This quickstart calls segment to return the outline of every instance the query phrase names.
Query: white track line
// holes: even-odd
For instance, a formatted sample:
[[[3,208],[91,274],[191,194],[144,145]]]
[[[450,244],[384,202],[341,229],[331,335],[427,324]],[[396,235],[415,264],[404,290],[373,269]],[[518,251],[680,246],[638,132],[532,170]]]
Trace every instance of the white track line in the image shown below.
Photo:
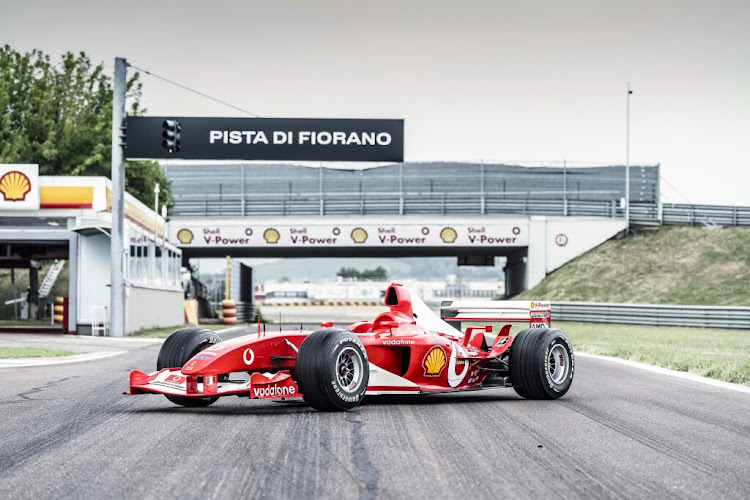
[[[9,359],[0,359],[0,368],[11,368],[53,365],[96,360],[123,354],[129,351],[112,351],[108,352],[97,352],[87,353],[70,356],[55,357],[35,358]]]
[[[612,357],[586,353],[575,352],[575,357],[584,357],[613,362],[631,367],[640,369],[663,375],[670,376],[721,388],[750,394],[750,387],[738,384],[730,383],[700,376],[685,372],[677,371],[664,368],[628,360]]]

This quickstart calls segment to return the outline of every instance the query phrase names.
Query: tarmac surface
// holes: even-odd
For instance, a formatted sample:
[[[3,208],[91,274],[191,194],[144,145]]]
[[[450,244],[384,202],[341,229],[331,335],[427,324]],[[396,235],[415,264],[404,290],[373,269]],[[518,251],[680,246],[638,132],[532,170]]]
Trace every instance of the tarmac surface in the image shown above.
[[[51,366],[0,368],[0,495],[4,498],[240,498],[489,498],[591,497],[600,498],[750,498],[750,394],[714,387],[598,359],[577,357],[574,383],[569,393],[558,401],[526,401],[511,389],[412,397],[372,397],[348,413],[320,413],[303,405],[226,397],[206,409],[178,408],[160,395],[124,396],[130,369],[154,370],[160,343],[85,338],[78,343],[102,341],[102,351],[127,350],[125,354],[89,361]],[[239,336],[236,330],[223,336]]]

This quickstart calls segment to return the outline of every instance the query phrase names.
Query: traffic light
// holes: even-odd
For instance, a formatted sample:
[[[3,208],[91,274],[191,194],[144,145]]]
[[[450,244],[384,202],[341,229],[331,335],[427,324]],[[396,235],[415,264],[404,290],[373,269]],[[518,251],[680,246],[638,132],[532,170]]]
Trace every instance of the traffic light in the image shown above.
[[[163,136],[162,146],[170,153],[180,152],[181,126],[178,120],[163,120],[163,127],[162,138]]]

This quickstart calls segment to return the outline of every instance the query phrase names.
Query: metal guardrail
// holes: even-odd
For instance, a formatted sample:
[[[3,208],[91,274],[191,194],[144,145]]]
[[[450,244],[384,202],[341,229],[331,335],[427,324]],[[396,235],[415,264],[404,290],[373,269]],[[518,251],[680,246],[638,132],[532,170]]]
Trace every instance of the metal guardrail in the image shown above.
[[[667,225],[688,225],[693,226],[698,225],[711,226],[715,225],[720,226],[750,226],[750,206],[699,205],[685,204],[664,204],[662,208],[662,224]]]
[[[552,312],[553,326],[555,321],[571,321],[593,323],[628,324],[658,326],[675,326],[709,328],[743,329],[750,330],[750,307],[700,306],[671,305],[629,304],[579,302],[558,302],[552,301]]]

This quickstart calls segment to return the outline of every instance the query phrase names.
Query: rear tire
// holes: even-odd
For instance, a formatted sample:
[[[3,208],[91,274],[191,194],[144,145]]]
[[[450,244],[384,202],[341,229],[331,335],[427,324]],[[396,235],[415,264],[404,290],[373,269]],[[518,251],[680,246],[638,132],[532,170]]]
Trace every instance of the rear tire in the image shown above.
[[[514,338],[510,348],[510,370],[511,378],[515,391],[521,396],[527,399],[556,399],[562,396],[569,390],[573,378],[575,361],[572,347],[564,333],[556,329],[527,329],[522,331]]]
[[[297,358],[295,373],[298,385],[307,404],[319,411],[346,411],[359,405],[364,397],[369,380],[369,364],[365,348],[355,334],[347,330],[333,328],[329,328],[311,333],[301,344]]]
[[[223,340],[214,332],[198,328],[184,328],[175,331],[165,341],[160,350],[157,360],[157,371],[166,368],[180,368],[197,353]],[[168,400],[178,405],[189,407],[205,407],[215,402],[219,397],[192,398],[169,395],[164,395]]]

